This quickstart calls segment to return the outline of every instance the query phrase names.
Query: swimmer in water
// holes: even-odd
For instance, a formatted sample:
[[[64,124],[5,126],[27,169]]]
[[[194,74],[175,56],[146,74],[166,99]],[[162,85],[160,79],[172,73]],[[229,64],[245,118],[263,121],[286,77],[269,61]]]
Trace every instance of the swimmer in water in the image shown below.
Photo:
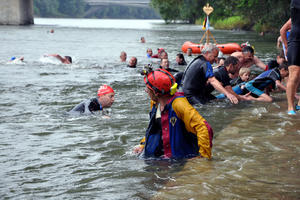
[[[14,57],[16,56],[12,57],[11,58],[9,62],[12,63],[23,63],[24,61],[24,57],[23,56],[21,57]]]
[[[210,44],[205,46],[202,50],[202,54],[189,63],[184,72],[181,83],[184,94],[192,105],[197,104],[205,104],[210,100],[210,96],[207,96],[207,92],[208,90],[207,85],[210,84],[213,88],[226,95],[226,96],[232,103],[237,104],[238,100],[236,96],[226,90],[219,81],[215,78],[211,64],[213,64],[218,56],[219,49],[216,45]]]
[[[50,57],[51,56],[56,58],[62,62],[62,63],[67,64],[72,64],[72,58],[69,56],[65,56],[63,57],[58,54],[47,54],[49,55],[45,55],[45,57]]]
[[[115,94],[114,90],[109,86],[107,85],[102,85],[98,90],[97,95],[98,97],[97,98],[93,98],[82,102],[73,108],[69,113],[72,114],[92,114],[97,111],[101,111],[105,108],[110,108],[114,102],[114,98]]]

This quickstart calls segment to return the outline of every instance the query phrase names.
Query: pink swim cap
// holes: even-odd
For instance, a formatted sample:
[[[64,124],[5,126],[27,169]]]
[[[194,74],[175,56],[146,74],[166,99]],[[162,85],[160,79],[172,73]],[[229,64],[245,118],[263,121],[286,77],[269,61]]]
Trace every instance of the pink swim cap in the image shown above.
[[[111,93],[114,93],[114,91],[110,86],[106,85],[102,85],[98,90],[97,95],[100,96]]]

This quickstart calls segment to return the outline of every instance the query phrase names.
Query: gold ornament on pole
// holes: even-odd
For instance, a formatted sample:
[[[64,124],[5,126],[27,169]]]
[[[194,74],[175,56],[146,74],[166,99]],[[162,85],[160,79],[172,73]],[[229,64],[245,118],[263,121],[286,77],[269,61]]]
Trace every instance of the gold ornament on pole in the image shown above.
[[[202,44],[202,41],[206,35],[206,44],[208,44],[210,40],[210,35],[216,45],[217,43],[215,39],[209,29],[209,27],[210,26],[206,25],[208,27],[205,27],[206,31],[202,37],[200,41],[200,44]],[[214,9],[207,3],[206,6],[203,7],[203,11],[205,12],[207,16],[206,17],[206,24],[209,24],[208,16],[212,13]]]
[[[205,12],[207,16],[211,14],[213,11],[214,10],[213,7],[209,6],[208,2],[206,5],[206,6],[203,7],[203,11]]]

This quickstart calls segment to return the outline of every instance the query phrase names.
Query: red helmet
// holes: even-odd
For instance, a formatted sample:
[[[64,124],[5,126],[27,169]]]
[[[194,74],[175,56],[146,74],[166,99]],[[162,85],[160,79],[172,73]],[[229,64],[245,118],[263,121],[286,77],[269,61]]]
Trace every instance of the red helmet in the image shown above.
[[[175,79],[172,74],[167,71],[163,69],[158,69],[154,71],[152,71],[149,73],[144,77],[144,81],[146,84],[148,88],[157,93],[159,93],[163,95],[166,94],[170,93],[172,87],[176,84],[175,89],[176,91],[177,85]],[[172,95],[176,92],[173,93],[172,91],[171,95]]]

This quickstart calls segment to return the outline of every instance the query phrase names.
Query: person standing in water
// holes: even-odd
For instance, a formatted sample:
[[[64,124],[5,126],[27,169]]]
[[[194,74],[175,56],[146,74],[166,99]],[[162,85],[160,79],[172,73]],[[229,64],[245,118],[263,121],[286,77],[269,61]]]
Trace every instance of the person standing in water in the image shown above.
[[[183,95],[182,93],[176,93],[177,85],[173,76],[167,71],[163,69],[158,69],[154,71],[150,70],[145,72],[144,81],[146,85],[146,89],[145,90],[154,103],[152,110],[150,113],[150,121],[147,129],[145,138],[141,142],[143,143],[134,149],[134,153],[142,153],[141,155],[145,157],[164,158],[168,159],[173,158],[177,159],[184,158],[188,158],[198,156],[208,158],[212,157],[211,153],[212,147],[213,131],[208,123],[188,101]]]
[[[102,85],[98,90],[97,95],[98,97],[83,101],[72,109],[69,113],[72,114],[92,114],[97,111],[101,111],[105,108],[110,108],[114,102],[114,98],[115,94],[114,90],[109,86],[107,85]]]
[[[295,107],[294,102],[294,98],[296,93],[299,86],[300,78],[300,22],[300,0],[292,0],[290,5],[291,9],[291,17],[283,26],[280,31],[280,32],[284,45],[288,47],[287,50],[287,58],[289,67],[288,68],[289,72],[289,76],[287,84],[287,90],[286,90],[288,105],[288,115],[296,115],[295,110],[300,110],[300,99]],[[287,43],[286,32],[291,29],[288,42]]]

